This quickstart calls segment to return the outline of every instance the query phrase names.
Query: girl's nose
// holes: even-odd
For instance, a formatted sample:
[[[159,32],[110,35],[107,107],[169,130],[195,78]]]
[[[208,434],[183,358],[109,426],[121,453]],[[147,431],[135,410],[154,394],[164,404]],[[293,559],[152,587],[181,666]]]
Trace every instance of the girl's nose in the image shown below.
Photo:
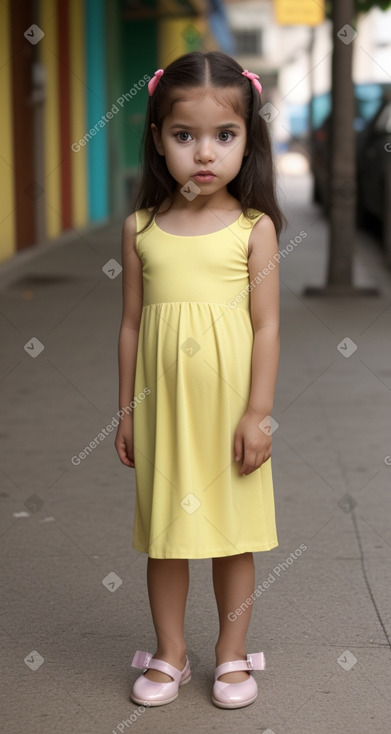
[[[205,139],[200,140],[197,148],[196,155],[196,159],[203,162],[206,161],[214,160],[215,156],[212,143],[208,138],[203,138]]]

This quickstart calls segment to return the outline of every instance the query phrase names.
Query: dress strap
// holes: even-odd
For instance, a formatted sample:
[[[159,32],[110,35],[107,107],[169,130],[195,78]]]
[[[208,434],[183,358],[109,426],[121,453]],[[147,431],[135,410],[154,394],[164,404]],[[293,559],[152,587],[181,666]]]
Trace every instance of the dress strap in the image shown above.
[[[248,228],[252,228],[257,222],[265,213],[255,209],[250,208],[248,212],[249,218],[242,214],[238,221],[239,225]]]
[[[145,209],[140,209],[136,211],[135,212],[136,219],[137,225],[137,229],[138,231],[149,221],[151,214],[150,210],[143,208]]]

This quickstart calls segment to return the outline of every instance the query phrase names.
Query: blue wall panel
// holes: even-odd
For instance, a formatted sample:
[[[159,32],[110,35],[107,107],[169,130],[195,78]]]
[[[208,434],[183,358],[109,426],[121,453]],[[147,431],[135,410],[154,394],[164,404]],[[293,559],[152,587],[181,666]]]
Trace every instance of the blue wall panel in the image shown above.
[[[106,52],[105,29],[105,0],[86,0],[86,40],[87,102],[87,133],[93,129],[94,133],[87,143],[88,173],[88,198],[89,216],[92,221],[102,220],[108,217],[108,135],[107,126],[111,121],[104,117],[111,108],[107,106],[106,91]]]

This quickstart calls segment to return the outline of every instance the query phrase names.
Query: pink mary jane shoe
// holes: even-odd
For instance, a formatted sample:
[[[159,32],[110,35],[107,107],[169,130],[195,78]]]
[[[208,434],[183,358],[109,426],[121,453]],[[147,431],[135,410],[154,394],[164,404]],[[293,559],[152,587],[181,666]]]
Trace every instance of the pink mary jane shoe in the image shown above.
[[[266,666],[264,652],[259,653],[248,654],[246,660],[241,660],[224,663],[216,667],[215,671],[212,701],[218,707],[231,709],[243,707],[251,704],[256,700],[258,693],[258,687],[256,681],[251,675],[243,682],[231,684],[217,680],[223,674],[236,671],[262,670]]]
[[[170,703],[178,697],[178,688],[190,681],[191,677],[189,660],[186,655],[186,664],[183,670],[181,671],[165,661],[153,658],[151,653],[141,651],[137,651],[132,662],[132,667],[143,668],[145,673],[147,669],[154,669],[167,674],[173,678],[173,681],[163,683],[152,681],[142,675],[135,681],[129,698],[134,702],[140,704],[149,704],[149,706],[158,706]]]

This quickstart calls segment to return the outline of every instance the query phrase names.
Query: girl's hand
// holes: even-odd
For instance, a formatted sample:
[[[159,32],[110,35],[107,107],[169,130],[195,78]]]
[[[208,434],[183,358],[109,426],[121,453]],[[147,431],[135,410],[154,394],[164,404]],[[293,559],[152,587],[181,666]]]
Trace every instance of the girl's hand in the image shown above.
[[[134,456],[133,437],[133,427],[132,416],[127,415],[126,418],[122,418],[118,427],[114,444],[120,459],[122,463],[129,467],[135,468]]]
[[[239,423],[234,436],[234,460],[242,463],[239,472],[240,475],[248,475],[257,469],[270,458],[272,451],[272,439],[271,435],[266,435],[262,429],[258,425],[264,418],[255,414],[245,413]]]

